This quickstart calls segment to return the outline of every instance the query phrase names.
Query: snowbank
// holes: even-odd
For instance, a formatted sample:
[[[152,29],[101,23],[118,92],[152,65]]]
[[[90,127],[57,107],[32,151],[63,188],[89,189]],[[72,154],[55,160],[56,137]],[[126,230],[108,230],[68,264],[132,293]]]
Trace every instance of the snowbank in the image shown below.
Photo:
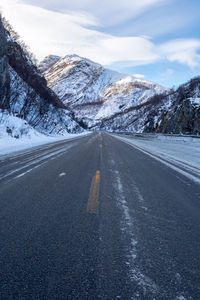
[[[24,150],[33,147],[40,145],[68,139],[76,138],[76,137],[89,134],[89,132],[86,132],[78,134],[70,134],[51,136],[47,136],[40,133],[30,126],[26,121],[14,116],[0,112],[0,155],[3,155],[18,151]]]
[[[174,136],[152,135],[146,135],[125,137],[121,135],[113,135],[116,137],[125,142],[126,142],[158,160],[186,176],[198,183],[200,183],[200,138],[182,136]]]

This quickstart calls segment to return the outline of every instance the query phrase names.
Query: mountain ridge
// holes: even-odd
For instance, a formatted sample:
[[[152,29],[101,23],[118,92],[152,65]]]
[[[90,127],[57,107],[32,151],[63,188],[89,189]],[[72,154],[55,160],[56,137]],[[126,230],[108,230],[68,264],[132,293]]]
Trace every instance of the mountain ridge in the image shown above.
[[[166,89],[152,82],[146,80],[140,79],[105,68],[99,64],[91,61],[91,60],[75,55],[68,55],[58,60],[43,73],[47,81],[48,86],[56,93],[65,106],[73,112],[76,119],[84,123],[86,128],[92,128],[104,118],[107,117],[111,117],[115,113],[121,112],[121,108],[126,109],[132,106],[135,106],[146,101],[151,97],[157,94],[163,93]],[[44,65],[43,61],[40,65]]]
[[[90,60],[74,55],[69,55],[60,58],[44,72],[48,85],[57,94],[60,99],[72,112],[76,120],[81,123],[84,128],[95,130],[120,131],[141,132],[200,134],[200,114],[199,109],[200,105],[198,99],[200,96],[200,77],[192,79],[175,90],[162,87],[155,83],[116,72],[105,68],[99,64],[95,63]]]

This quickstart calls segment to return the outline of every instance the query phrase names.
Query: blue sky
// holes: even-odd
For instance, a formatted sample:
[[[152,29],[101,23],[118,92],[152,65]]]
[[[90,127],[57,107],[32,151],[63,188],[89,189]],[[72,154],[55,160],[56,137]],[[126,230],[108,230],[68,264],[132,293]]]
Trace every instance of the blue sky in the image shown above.
[[[65,55],[74,53],[100,63],[109,68],[125,73],[156,82],[169,87],[176,86],[200,74],[200,0],[194,0],[101,0],[1,0],[1,9],[3,13],[36,55],[39,60],[49,54]]]

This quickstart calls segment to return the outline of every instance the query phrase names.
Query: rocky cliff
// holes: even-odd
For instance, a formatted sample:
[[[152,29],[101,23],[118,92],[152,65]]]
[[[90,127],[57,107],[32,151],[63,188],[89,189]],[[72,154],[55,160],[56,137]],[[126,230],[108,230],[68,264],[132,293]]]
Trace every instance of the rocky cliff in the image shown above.
[[[80,132],[84,129],[74,120],[73,115],[65,106],[58,97],[47,85],[46,80],[41,74],[28,55],[24,51],[20,44],[12,38],[8,30],[5,30],[1,22],[1,50],[0,62],[1,72],[0,76],[1,91],[0,108],[5,109],[12,115],[27,121],[29,124],[40,132],[47,134],[65,134],[65,132]]]
[[[154,127],[153,131],[160,133],[191,134],[200,134],[200,77],[197,77],[182,85],[173,93],[164,98],[164,102],[169,104],[167,109],[162,106],[158,113],[158,117]]]
[[[9,84],[9,80],[8,61],[7,53],[8,51],[8,44],[7,42],[5,30],[3,26],[0,17],[0,109],[3,108],[9,108],[9,90],[10,92]]]

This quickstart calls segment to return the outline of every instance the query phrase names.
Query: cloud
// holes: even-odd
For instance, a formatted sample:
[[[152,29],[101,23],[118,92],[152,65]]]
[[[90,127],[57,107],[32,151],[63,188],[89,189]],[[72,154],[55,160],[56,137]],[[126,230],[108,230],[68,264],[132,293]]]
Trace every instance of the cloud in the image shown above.
[[[87,57],[104,65],[109,65],[116,62],[127,62],[131,65],[145,64],[157,60],[158,56],[155,52],[153,43],[146,38],[142,37],[119,37],[100,32],[96,30],[85,28],[86,25],[95,25],[95,19],[87,14],[70,12],[66,13],[61,13],[44,9],[39,7],[29,5],[19,4],[17,0],[2,0],[2,5],[5,11],[5,15],[11,22],[15,28],[39,59],[51,53],[63,56],[70,53],[75,53],[81,56]]]
[[[135,78],[141,79],[145,77],[143,74],[134,74],[131,76],[137,77]]]
[[[177,32],[178,30],[182,30],[190,24],[194,18],[194,14],[192,20],[192,16],[186,14],[186,12],[173,10],[172,12],[170,7],[165,6],[167,5],[162,5],[164,6],[149,11],[146,13],[142,14],[139,18],[135,18],[127,24],[125,24],[123,28],[118,30],[123,33],[130,34],[136,34],[145,35],[153,37],[157,37],[165,35],[173,32]]]
[[[103,54],[102,59],[102,64],[107,65],[117,62],[127,62],[132,66],[140,64],[144,64],[152,62],[158,59],[158,55],[154,52],[154,46],[152,42],[142,37],[121,37],[107,36],[97,42],[97,51],[94,55],[96,60]]]
[[[184,65],[186,65],[192,68],[200,66],[200,54],[199,56],[198,52],[200,49],[200,39],[176,39],[165,43],[158,47],[158,51],[160,55],[168,59],[169,61],[174,62],[178,62]]]
[[[21,3],[25,4],[29,4],[44,8],[50,10],[64,13],[68,13],[69,10],[87,13],[93,15],[103,26],[110,25],[118,24],[124,21],[139,15],[140,14],[159,3],[166,2],[166,0],[127,0],[123,1],[119,0],[100,0],[102,1],[96,0],[61,0],[20,0]]]
[[[91,14],[89,9],[92,4],[98,6],[98,12],[104,12],[107,8],[109,13],[112,9],[118,16],[116,11],[127,12],[126,18],[129,13],[137,15],[153,5],[163,2],[164,0],[143,0],[139,1],[127,0],[126,1],[112,0],[105,2],[106,0],[99,1],[95,0],[81,0],[67,1],[68,5],[68,9],[65,13],[63,8],[66,8],[66,1],[60,0],[57,3],[55,0],[41,1],[34,0],[36,6],[24,4],[25,3],[33,3],[33,0],[5,0],[1,0],[1,5],[5,15],[25,42],[28,44],[39,60],[50,54],[55,54],[61,56],[75,53],[79,55],[108,66],[115,66],[115,69],[125,67],[129,67],[153,63],[160,60],[166,60],[172,62],[176,62],[193,68],[200,65],[200,56],[198,52],[200,49],[200,39],[177,39],[166,42],[160,45],[156,45],[151,39],[145,36],[116,36],[93,29],[99,27],[99,21],[95,15]],[[56,11],[53,9],[56,4],[62,12]],[[38,7],[41,2],[45,8]],[[88,8],[84,11],[80,8]],[[106,9],[104,6],[107,3]]]

